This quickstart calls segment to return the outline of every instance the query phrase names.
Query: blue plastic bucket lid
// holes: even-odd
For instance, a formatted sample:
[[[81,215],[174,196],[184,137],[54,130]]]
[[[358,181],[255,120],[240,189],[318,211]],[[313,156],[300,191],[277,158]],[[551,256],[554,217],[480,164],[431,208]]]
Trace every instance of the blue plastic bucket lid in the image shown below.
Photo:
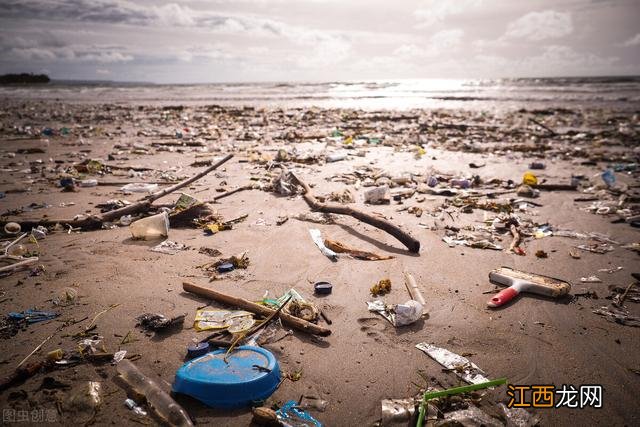
[[[260,347],[242,346],[234,350],[227,358],[227,363],[223,360],[227,349],[217,350],[187,362],[177,371],[173,387],[174,392],[185,394],[195,398],[209,406],[224,408],[234,408],[248,406],[255,402],[265,400],[275,391],[280,381],[280,370],[277,361],[271,352]]]

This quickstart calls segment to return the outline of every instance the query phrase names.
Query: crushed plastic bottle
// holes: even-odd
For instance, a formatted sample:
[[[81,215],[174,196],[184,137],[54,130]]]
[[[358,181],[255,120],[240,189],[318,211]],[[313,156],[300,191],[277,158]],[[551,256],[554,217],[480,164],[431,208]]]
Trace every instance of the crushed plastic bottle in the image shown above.
[[[128,359],[123,359],[117,366],[117,371],[124,381],[138,393],[145,396],[148,404],[157,414],[171,425],[178,427],[192,427],[193,424],[185,410],[167,393],[163,390],[153,381],[146,376]]]

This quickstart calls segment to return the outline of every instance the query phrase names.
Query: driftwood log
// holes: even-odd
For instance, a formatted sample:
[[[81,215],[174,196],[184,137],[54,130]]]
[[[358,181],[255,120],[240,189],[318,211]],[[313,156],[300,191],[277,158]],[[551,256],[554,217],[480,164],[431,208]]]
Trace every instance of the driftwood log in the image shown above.
[[[319,202],[312,193],[309,186],[292,172],[288,172],[293,183],[303,188],[303,197],[312,210],[327,213],[351,216],[363,222],[380,229],[390,234],[401,242],[408,248],[410,252],[418,253],[420,248],[420,242],[407,233],[402,230],[397,226],[384,219],[372,215],[352,208],[347,206]]]
[[[249,311],[253,313],[267,317],[275,312],[275,310],[238,297],[229,295],[185,281],[183,284],[183,290],[200,296],[229,306],[236,307]],[[303,332],[321,336],[327,336],[331,334],[331,330],[322,327],[282,312],[277,314],[284,324]]]
[[[233,154],[229,154],[209,167],[193,176],[181,182],[165,188],[149,195],[130,205],[97,215],[92,215],[85,218],[77,219],[51,219],[29,220],[16,220],[23,228],[34,227],[39,225],[48,226],[52,226],[58,224],[64,224],[76,228],[80,228],[86,230],[91,230],[100,229],[104,223],[111,222],[118,219],[122,216],[136,214],[147,211],[151,208],[154,201],[178,190],[196,181],[222,165],[233,157]],[[6,224],[9,220],[2,220],[0,225]]]

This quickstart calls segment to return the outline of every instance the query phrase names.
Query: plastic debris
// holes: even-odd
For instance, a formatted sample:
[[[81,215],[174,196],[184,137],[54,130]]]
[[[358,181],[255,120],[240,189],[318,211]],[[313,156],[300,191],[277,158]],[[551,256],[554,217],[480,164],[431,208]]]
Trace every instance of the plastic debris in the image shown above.
[[[66,402],[67,408],[70,412],[74,413],[75,421],[83,423],[87,423],[94,418],[96,413],[102,402],[102,388],[100,382],[93,381],[89,381],[78,386],[73,390],[71,392],[69,397]]]
[[[121,191],[126,194],[137,193],[152,193],[158,190],[159,187],[158,184],[142,183],[130,183],[120,188],[120,192]]]
[[[338,254],[333,251],[327,248],[324,243],[320,230],[316,229],[309,229],[309,232],[313,241],[323,254],[329,258],[334,261],[337,260]]]
[[[127,398],[124,402],[126,407],[133,411],[136,415],[143,416],[147,416],[147,412],[132,399]]]
[[[477,366],[466,358],[443,348],[440,348],[425,342],[423,342],[416,345],[416,348],[423,351],[436,361],[446,368],[451,370],[458,376],[469,383],[478,384],[489,381],[483,374],[485,373]]]
[[[171,425],[177,427],[193,427],[193,424],[185,410],[167,393],[160,388],[153,380],[146,376],[129,360],[126,359],[117,364],[117,372],[137,393],[145,396],[148,404],[153,410],[157,414]]]
[[[580,281],[583,283],[600,283],[603,281],[594,275],[591,276],[587,277],[581,277]]]
[[[182,326],[184,322],[186,316],[184,315],[177,316],[173,318],[168,318],[162,314],[156,313],[146,313],[137,317],[138,325],[142,326],[144,329],[152,331],[159,331],[174,327]]]
[[[466,409],[462,409],[450,412],[444,414],[445,423],[450,423],[456,425],[486,427],[503,427],[503,423],[489,415],[475,406],[470,406]]]
[[[523,175],[522,184],[523,184],[531,186],[534,186],[538,184],[538,180],[536,176],[536,175],[531,172],[527,172]]]
[[[241,310],[236,310],[232,311],[228,310],[206,309],[201,309],[196,311],[196,314],[194,320],[194,329],[201,331],[215,329],[224,329],[235,326],[234,330],[242,325],[248,325],[250,322],[249,328],[254,324],[253,313]]]
[[[411,420],[416,410],[416,400],[412,398],[407,399],[383,399],[381,402],[381,411],[382,417],[381,422],[381,426],[387,426],[399,423],[406,425],[409,420]]]
[[[604,317],[611,322],[616,323],[627,326],[640,327],[640,317],[634,316],[629,314],[626,310],[620,309],[613,307],[609,307],[603,306],[598,309],[594,309],[593,313],[600,315]]]
[[[127,351],[125,350],[122,350],[115,352],[113,357],[112,364],[116,364],[122,361],[125,357],[127,353]]]
[[[605,183],[607,187],[610,187],[614,185],[616,181],[615,172],[611,169],[606,169],[606,170],[602,172],[601,177],[604,183]]]
[[[501,411],[506,419],[506,427],[532,427],[536,426],[540,424],[540,417],[536,414],[532,414],[528,412],[523,408],[509,408],[503,403],[499,403],[498,405]]]
[[[367,190],[364,194],[365,199],[365,203],[372,204],[372,205],[389,204],[391,199],[390,194],[390,190],[388,186],[383,186]]]
[[[281,408],[276,412],[278,420],[286,427],[322,427],[322,423],[317,420],[309,413],[299,408],[297,402],[293,400],[289,400],[283,404]]]
[[[169,217],[166,211],[162,213],[137,220],[129,225],[130,230],[134,239],[140,239],[144,240],[161,238],[164,237],[168,237],[169,229]]]
[[[170,255],[174,255],[181,251],[188,249],[187,245],[168,240],[166,240],[155,246],[150,249],[152,251]]]

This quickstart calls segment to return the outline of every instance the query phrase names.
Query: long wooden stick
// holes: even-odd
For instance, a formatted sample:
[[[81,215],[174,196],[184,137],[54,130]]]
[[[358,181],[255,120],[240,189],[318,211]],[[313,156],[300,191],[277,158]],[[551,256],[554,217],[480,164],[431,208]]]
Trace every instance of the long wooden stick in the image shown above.
[[[392,235],[406,246],[410,252],[418,253],[420,248],[420,242],[407,233],[402,230],[397,226],[383,219],[346,206],[335,204],[322,203],[317,200],[312,193],[310,187],[292,172],[288,172],[293,182],[303,188],[303,197],[312,210],[327,213],[331,213],[351,216],[359,220],[382,230]]]
[[[275,312],[275,310],[252,302],[241,298],[229,295],[185,281],[183,284],[183,290],[223,304],[236,307],[267,317]],[[282,312],[278,316],[287,325],[298,330],[320,336],[327,336],[331,334],[331,330],[322,327]]]
[[[125,215],[130,215],[148,211],[154,201],[190,184],[206,175],[226,162],[233,157],[233,154],[229,154],[216,163],[195,175],[181,182],[160,190],[147,196],[133,204],[101,214],[80,219],[52,219],[30,220],[17,220],[25,228],[39,226],[37,225],[52,226],[58,224],[67,224],[75,228],[78,227],[85,229],[100,229],[105,222],[111,222]],[[7,221],[0,221],[0,225],[4,225]]]

